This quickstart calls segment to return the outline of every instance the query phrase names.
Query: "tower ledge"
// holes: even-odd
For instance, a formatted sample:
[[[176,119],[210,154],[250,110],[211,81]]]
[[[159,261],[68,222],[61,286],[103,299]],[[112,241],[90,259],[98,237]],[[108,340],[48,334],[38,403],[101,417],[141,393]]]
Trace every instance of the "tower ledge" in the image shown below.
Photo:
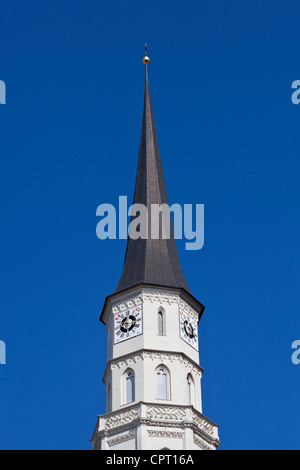
[[[160,286],[156,284],[152,284],[140,283],[140,284],[130,287],[118,292],[114,292],[114,293],[106,297],[102,310],[100,317],[100,321],[105,324],[106,324],[108,310],[111,305],[122,301],[126,302],[126,298],[131,299],[133,294],[133,293],[142,292],[150,289],[154,292],[159,291],[168,295],[177,294],[183,299],[187,301],[197,312],[197,321],[199,322],[204,311],[205,307],[202,303],[197,300],[191,293],[183,288],[175,288],[163,286]]]
[[[195,449],[216,450],[220,443],[218,435],[218,425],[214,423],[191,406],[158,405],[157,403],[149,403],[139,402],[139,403],[122,409],[116,412],[98,416],[98,421],[92,439],[93,450],[113,450],[116,445],[121,449],[122,443],[125,443],[124,448],[128,450],[140,448],[139,442],[143,439],[143,449],[147,449],[157,448],[157,440],[162,444],[164,437],[170,446],[170,440],[173,442],[173,450],[188,448],[189,449]]]

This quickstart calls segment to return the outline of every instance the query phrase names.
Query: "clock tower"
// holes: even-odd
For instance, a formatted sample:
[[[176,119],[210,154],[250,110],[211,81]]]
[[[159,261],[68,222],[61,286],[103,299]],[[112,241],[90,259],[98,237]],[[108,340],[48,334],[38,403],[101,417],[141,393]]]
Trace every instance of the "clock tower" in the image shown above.
[[[133,238],[129,236],[122,273],[116,290],[106,298],[100,319],[106,326],[107,338],[107,364],[103,379],[106,392],[106,413],[99,416],[92,439],[92,447],[96,450],[158,450],[162,449],[179,450],[215,450],[219,444],[218,426],[202,414],[201,382],[203,370],[199,363],[198,323],[205,307],[192,295],[180,266],[172,225],[169,238]],[[143,61],[145,65],[145,79],[143,113],[139,155],[134,198],[134,204],[143,204],[149,211],[148,225],[150,234],[152,205],[168,204],[167,195],[156,133],[148,79],[148,63],[147,49]]]

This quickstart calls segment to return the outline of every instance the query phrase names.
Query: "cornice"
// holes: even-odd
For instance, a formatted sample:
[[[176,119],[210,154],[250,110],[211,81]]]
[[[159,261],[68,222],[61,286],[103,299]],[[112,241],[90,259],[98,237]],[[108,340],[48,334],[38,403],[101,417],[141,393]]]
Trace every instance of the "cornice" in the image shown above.
[[[153,361],[157,359],[162,362],[168,361],[171,362],[178,361],[185,364],[189,369],[201,378],[203,374],[204,370],[201,366],[191,359],[183,352],[170,351],[156,350],[145,349],[141,349],[134,352],[108,360],[107,364],[102,381],[105,382],[108,373],[112,370],[118,368],[131,366],[136,363],[140,360],[150,359]]]
[[[173,295],[177,295],[176,300],[178,302],[178,297],[185,302],[185,307],[193,309],[195,313],[191,312],[196,316],[196,320],[199,322],[205,308],[203,305],[188,292],[184,289],[167,287],[148,284],[140,284],[114,294],[112,294],[106,297],[100,318],[100,321],[106,324],[108,311],[111,306],[115,306],[132,300],[132,296],[136,297],[143,293],[143,295],[160,296],[163,300],[163,302],[169,302]]]
[[[146,425],[152,428],[165,428],[162,430],[157,430],[157,432],[169,432],[166,428],[173,428],[171,432],[175,433],[174,428],[180,428],[182,433],[185,428],[192,428],[194,435],[194,442],[202,448],[206,448],[207,450],[211,450],[219,446],[220,442],[217,433],[218,426],[196,410],[191,406],[158,405],[154,403],[149,403],[139,402],[139,403],[125,409],[103,415],[98,417],[102,422],[103,429],[99,430],[98,424],[95,430],[92,440],[94,444],[94,448],[99,447],[98,441],[105,437],[110,437],[135,429],[140,425]],[[151,435],[153,430],[149,430]]]

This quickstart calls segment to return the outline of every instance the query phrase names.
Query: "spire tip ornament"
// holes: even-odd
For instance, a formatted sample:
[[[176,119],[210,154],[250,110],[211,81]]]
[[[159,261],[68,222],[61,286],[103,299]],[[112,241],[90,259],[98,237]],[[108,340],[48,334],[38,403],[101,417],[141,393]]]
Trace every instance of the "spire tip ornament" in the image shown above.
[[[147,55],[147,44],[145,44],[145,55],[143,59],[143,62],[146,66],[150,61],[150,59]]]

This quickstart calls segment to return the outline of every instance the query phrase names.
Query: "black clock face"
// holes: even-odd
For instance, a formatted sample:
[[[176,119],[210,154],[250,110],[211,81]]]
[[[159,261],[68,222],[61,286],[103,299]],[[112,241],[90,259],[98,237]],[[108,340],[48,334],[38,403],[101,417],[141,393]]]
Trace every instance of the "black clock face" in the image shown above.
[[[126,333],[132,331],[135,326],[137,321],[135,316],[131,315],[127,316],[122,320],[120,324],[120,328],[121,332]]]
[[[189,323],[186,319],[184,322],[184,330],[187,336],[192,339],[193,337],[194,339],[195,334],[194,329],[191,323]]]

